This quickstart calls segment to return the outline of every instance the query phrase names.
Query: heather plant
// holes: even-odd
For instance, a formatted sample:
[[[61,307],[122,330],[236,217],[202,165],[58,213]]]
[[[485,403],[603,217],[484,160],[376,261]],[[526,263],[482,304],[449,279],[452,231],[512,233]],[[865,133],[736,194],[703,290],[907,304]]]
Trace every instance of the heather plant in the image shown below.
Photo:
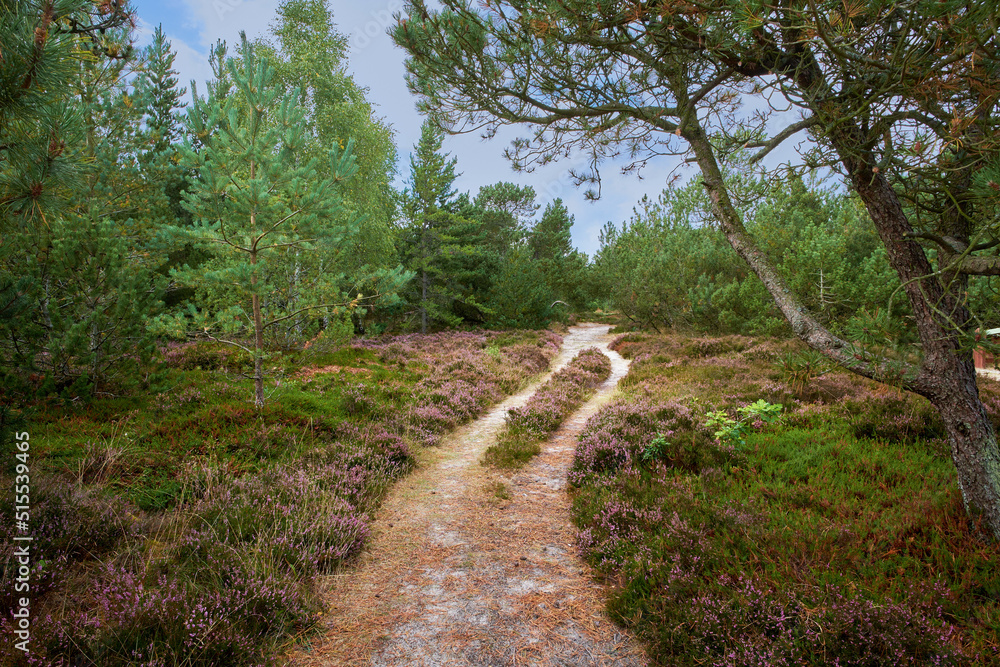
[[[831,664],[856,667],[879,665],[964,665],[968,657],[951,644],[956,630],[945,618],[942,606],[927,601],[926,592],[917,591],[900,602],[876,603],[845,588],[827,585],[808,599],[788,598],[768,585],[741,577],[724,576],[716,587],[677,578],[672,569],[665,572],[649,572],[650,582],[663,583],[669,592],[677,594],[688,607],[684,610],[676,601],[670,605],[652,605],[644,611],[668,614],[662,621],[684,624],[685,632],[663,632],[657,639],[673,655],[704,656],[702,664],[724,667],[733,665],[782,666],[805,665],[819,667]],[[945,591],[933,591],[929,597],[948,597]]]
[[[740,352],[748,348],[753,341],[743,336],[732,335],[718,338],[698,338],[692,339],[683,346],[683,351],[687,356],[700,357],[714,357],[731,352]]]
[[[190,507],[191,518],[188,530],[179,542],[177,559],[180,567],[206,567],[221,554],[234,549],[257,560],[274,563],[284,563],[302,576],[323,573],[355,554],[368,534],[368,511],[390,482],[406,468],[370,451],[366,458],[382,460],[361,465],[352,459],[366,455],[346,450],[330,464],[280,468],[268,473],[237,479],[213,489],[212,493]]]
[[[846,399],[842,403],[843,413],[855,436],[861,438],[872,438],[903,443],[912,444],[918,440],[945,440],[947,435],[940,417],[928,402],[918,397],[895,390],[878,388],[866,391],[859,396]]]
[[[522,466],[541,451],[540,444],[548,435],[557,429],[563,420],[591,396],[599,385],[611,375],[611,360],[596,348],[589,348],[581,352],[565,367],[556,373],[540,388],[532,396],[524,406],[509,410],[504,427],[495,443],[486,450],[483,459],[484,464],[505,468],[517,468]]]
[[[104,498],[94,492],[67,485],[58,480],[37,479],[32,488],[31,501],[32,560],[31,591],[36,598],[61,585],[69,573],[73,563],[92,563],[120,549],[131,547],[140,536],[134,507],[119,498]],[[18,574],[18,561],[13,555],[15,548],[21,544],[13,540],[17,532],[13,521],[4,521],[0,527],[0,601],[6,609],[14,609],[16,595],[14,582]]]
[[[925,401],[834,371],[811,381],[815,391],[800,399],[777,363],[796,346],[760,339],[713,356],[685,356],[684,337],[629,334],[616,341],[616,350],[634,360],[621,395],[590,419],[579,440],[570,476],[580,552],[614,587],[607,606],[612,616],[648,641],[653,664],[739,667],[753,665],[992,665],[1000,658],[996,648],[1000,557],[995,546],[977,541],[951,481],[954,471]],[[742,405],[745,443],[737,447],[712,433],[701,415],[713,411],[735,421]],[[767,425],[748,414],[762,394],[761,409],[784,395],[782,420]],[[995,382],[979,385],[992,420],[998,419],[1000,400]]]
[[[285,353],[275,362],[283,379],[268,389],[273,399],[260,412],[245,403],[251,380],[236,373],[238,353],[213,343],[167,344],[160,350],[167,366],[148,395],[40,406],[39,414],[48,435],[36,448],[33,503],[38,560],[33,562],[33,602],[38,610],[31,637],[39,665],[270,665],[277,647],[315,623],[318,607],[317,577],[350,563],[367,539],[371,517],[392,483],[412,468],[414,447],[434,443],[444,431],[472,418],[546,368],[559,347],[559,337],[549,332],[456,332],[362,339],[339,349]],[[3,595],[12,595],[13,558],[3,558]],[[9,630],[9,619],[2,619],[0,632]],[[5,522],[0,537],[11,536]]]
[[[280,636],[310,625],[318,610],[315,598],[301,582],[283,575],[278,571],[260,571],[230,550],[212,562],[212,570],[204,570],[202,580],[191,580],[168,574],[153,576],[125,567],[107,564],[96,575],[89,606],[79,607],[57,619],[48,613],[35,628],[32,657],[28,664],[53,665],[98,664],[110,667],[132,665],[188,665],[225,666],[274,664],[269,655]]]

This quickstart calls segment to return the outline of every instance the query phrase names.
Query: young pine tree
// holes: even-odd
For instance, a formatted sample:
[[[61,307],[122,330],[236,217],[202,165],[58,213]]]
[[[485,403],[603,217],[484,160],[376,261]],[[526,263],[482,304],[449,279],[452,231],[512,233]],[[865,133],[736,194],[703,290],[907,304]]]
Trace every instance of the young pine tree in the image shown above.
[[[291,298],[288,285],[274,279],[281,264],[294,260],[296,255],[348,242],[357,229],[357,222],[345,222],[341,215],[340,185],[356,172],[350,144],[342,151],[331,149],[323,162],[305,156],[308,141],[299,90],[286,90],[275,82],[273,70],[264,59],[258,58],[244,36],[238,59],[225,60],[227,81],[210,87],[207,99],[196,94],[187,116],[187,128],[201,149],[196,151],[191,143],[182,148],[184,163],[199,174],[184,198],[196,222],[187,235],[212,248],[215,257],[199,268],[176,271],[176,277],[198,287],[210,305],[194,318],[213,339],[217,330],[233,335],[248,330],[253,340],[248,346],[227,339],[253,355],[254,403],[260,408],[264,402],[265,332],[279,323],[309,312],[317,314],[347,301],[338,288],[338,274],[315,275],[310,292]]]
[[[456,292],[449,290],[444,259],[453,254],[457,249],[453,232],[456,227],[464,225],[465,221],[450,210],[455,191],[451,188],[456,178],[455,167],[457,160],[442,152],[443,133],[426,120],[422,126],[421,137],[410,160],[411,171],[407,189],[402,193],[402,209],[407,221],[402,234],[402,251],[407,268],[415,273],[416,289],[411,298],[416,302],[419,315],[421,332],[426,333],[430,322],[435,320],[450,324],[458,321],[450,307]]]
[[[571,240],[571,230],[574,220],[561,200],[557,198],[547,205],[540,220],[530,232],[528,240],[534,259],[556,299],[563,301],[575,308],[583,308],[586,298],[584,287],[586,264],[586,258],[573,248]]]

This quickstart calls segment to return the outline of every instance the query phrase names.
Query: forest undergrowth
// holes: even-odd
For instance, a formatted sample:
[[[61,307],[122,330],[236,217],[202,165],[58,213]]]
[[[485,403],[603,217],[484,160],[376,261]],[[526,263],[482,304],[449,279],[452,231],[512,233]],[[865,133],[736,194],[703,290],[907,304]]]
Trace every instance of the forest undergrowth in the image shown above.
[[[713,339],[627,334],[617,340],[613,349],[634,360],[619,397],[593,417],[580,437],[571,477],[581,553],[613,587],[608,606],[612,616],[647,640],[655,664],[684,665],[994,665],[1000,658],[1000,547],[977,540],[962,505],[943,425],[933,408],[921,398],[840,372],[789,373],[788,356],[800,350],[800,343],[732,336]],[[1000,384],[984,378],[979,385],[991,418],[1000,423]],[[752,415],[754,409],[781,404],[782,418],[770,424]],[[708,413],[726,411],[731,429],[708,428]]]
[[[26,656],[6,642],[0,665],[271,665],[276,649],[315,624],[321,609],[315,578],[347,565],[366,541],[373,512],[393,482],[412,468],[414,447],[434,446],[441,434],[473,418],[544,370],[559,349],[559,336],[546,332],[417,334],[367,339],[324,353],[290,353],[274,359],[276,375],[267,406],[258,412],[249,402],[248,357],[213,343],[174,344],[161,348],[159,363],[168,367],[149,386],[84,403],[41,399],[32,406],[32,605],[31,652]],[[2,607],[13,609],[17,559],[12,557],[14,524],[4,522],[0,583]],[[0,633],[12,637],[11,618],[0,619]]]

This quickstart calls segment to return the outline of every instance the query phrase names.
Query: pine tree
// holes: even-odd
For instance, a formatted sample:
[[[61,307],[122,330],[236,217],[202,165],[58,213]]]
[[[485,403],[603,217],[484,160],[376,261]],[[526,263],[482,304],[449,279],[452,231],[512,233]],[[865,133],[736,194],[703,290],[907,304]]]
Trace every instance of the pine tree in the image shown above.
[[[534,259],[556,299],[563,301],[574,308],[582,308],[586,301],[584,286],[585,282],[586,258],[573,248],[571,240],[571,228],[575,219],[569,213],[562,200],[557,198],[547,205],[540,220],[530,232],[528,240]]]
[[[558,262],[570,256],[573,251],[570,231],[573,221],[561,199],[556,199],[547,205],[540,220],[531,231],[529,238],[529,242],[535,261],[547,261]]]
[[[291,298],[289,286],[275,279],[282,264],[294,260],[295,254],[346,243],[357,230],[356,222],[343,223],[339,187],[356,172],[350,144],[342,151],[330,150],[324,162],[303,156],[308,140],[299,90],[287,90],[275,81],[274,72],[265,59],[258,58],[244,36],[238,58],[224,61],[229,78],[210,87],[207,99],[196,95],[187,115],[187,128],[201,146],[196,152],[193,140],[183,147],[184,163],[200,175],[185,195],[187,207],[195,217],[195,226],[188,236],[214,248],[214,258],[197,270],[175,271],[176,277],[198,287],[212,310],[195,318],[213,339],[219,330],[232,335],[248,329],[253,341],[248,345],[227,339],[253,355],[254,403],[260,408],[264,403],[265,332],[279,323],[309,312],[319,314],[348,300],[339,290],[337,274],[315,275],[310,293]],[[350,305],[356,305],[362,296],[358,295]]]
[[[479,211],[478,218],[482,223],[490,249],[499,256],[505,255],[514,247],[521,243],[526,236],[528,227],[538,207],[535,201],[536,195],[535,190],[529,186],[520,186],[506,181],[481,187],[473,203]]]
[[[467,223],[453,225],[449,231],[453,245],[445,255],[441,265],[448,277],[450,289],[462,297],[453,301],[452,310],[464,321],[478,323],[492,320],[495,314],[490,305],[493,288],[506,262],[511,260],[512,252],[523,245],[527,228],[537,208],[534,188],[506,182],[482,186],[473,200],[466,194],[459,195],[449,206],[450,210],[465,219]]]
[[[490,324],[504,328],[536,328],[545,326],[550,320],[553,294],[546,282],[545,276],[533,259],[530,249],[522,245],[512,248],[505,257],[491,287],[488,302],[490,313]]]
[[[447,246],[454,246],[455,238],[448,233],[451,227],[460,221],[449,211],[455,192],[452,187],[456,178],[455,169],[458,160],[441,152],[443,144],[443,133],[426,120],[422,127],[421,136],[410,159],[410,175],[407,188],[402,195],[402,208],[408,224],[403,231],[404,252],[407,269],[415,273],[417,283],[415,300],[418,305],[421,333],[427,333],[429,321],[436,320],[453,323],[458,319],[450,312],[449,294],[444,283],[444,275],[440,260],[449,253]]]
[[[101,385],[113,377],[135,369],[138,362],[148,360],[153,348],[153,338],[146,326],[147,319],[157,315],[163,280],[141,267],[133,243],[119,233],[119,225],[102,216],[96,204],[90,211],[61,217],[52,223],[52,235],[44,237],[35,252],[26,254],[22,270],[33,277],[32,293],[39,307],[32,314],[35,326],[44,332],[43,370],[58,384],[75,378],[77,389],[84,390],[91,385]]]
[[[202,259],[190,244],[178,247],[165,237],[159,245],[155,243],[162,228],[178,224],[191,225],[191,214],[184,208],[182,194],[193,175],[180,164],[180,144],[184,133],[180,115],[187,104],[182,100],[187,89],[179,85],[178,73],[174,68],[176,55],[161,26],[156,26],[151,43],[140,53],[132,103],[141,115],[141,126],[137,134],[135,152],[145,185],[140,202],[143,210],[140,215],[145,231],[143,242],[156,250],[155,256],[163,261],[156,268],[157,273],[167,276],[170,270],[186,263],[198,264]],[[171,284],[163,296],[166,307],[173,307],[192,294],[191,290]]]
[[[178,72],[172,68],[176,55],[160,25],[154,31],[152,43],[141,54],[141,69],[136,81],[135,92],[136,104],[140,105],[144,113],[148,145],[144,162],[149,163],[165,155],[173,157],[174,147],[182,134],[179,113],[187,104],[182,101],[187,89],[179,86]]]

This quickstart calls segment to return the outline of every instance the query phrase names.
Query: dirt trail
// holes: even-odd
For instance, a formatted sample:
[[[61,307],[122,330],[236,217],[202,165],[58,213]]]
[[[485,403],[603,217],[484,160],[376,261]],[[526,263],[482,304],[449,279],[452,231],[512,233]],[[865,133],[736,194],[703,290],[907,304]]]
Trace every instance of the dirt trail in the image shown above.
[[[558,430],[528,467],[506,478],[479,465],[483,451],[492,443],[508,409],[524,404],[548,375],[498,406],[487,415],[447,436],[439,447],[422,451],[419,470],[399,483],[381,508],[368,549],[356,570],[326,579],[327,610],[321,634],[289,656],[295,666],[323,666],[578,665],[640,666],[646,664],[639,647],[604,616],[602,588],[592,581],[587,566],[577,557],[565,481],[580,430],[605,401],[628,370],[628,362],[606,347],[613,339],[608,326],[588,324],[571,328],[550,372],[560,369],[581,350],[596,345],[612,358],[612,374],[593,397]]]

